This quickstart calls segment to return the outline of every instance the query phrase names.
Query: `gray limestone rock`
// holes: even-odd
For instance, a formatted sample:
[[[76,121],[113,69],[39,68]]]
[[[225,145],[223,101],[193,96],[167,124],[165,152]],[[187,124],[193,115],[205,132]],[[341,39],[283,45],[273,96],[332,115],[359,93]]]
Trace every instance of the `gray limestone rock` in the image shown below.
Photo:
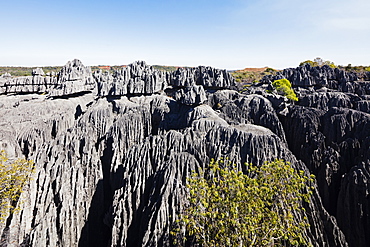
[[[369,215],[370,217],[370,206],[368,198],[370,190],[370,173],[369,169],[370,163],[362,163],[352,168],[342,179],[340,191],[338,198],[338,217],[338,224],[340,225],[347,237],[348,242],[353,246],[367,246],[370,240],[370,237],[367,233],[370,228]]]
[[[56,78],[52,72],[49,76],[44,76],[44,71],[40,68],[34,69],[32,72],[32,76],[14,77],[4,77],[0,78],[0,94],[19,93],[25,94],[40,93],[46,93],[50,96],[65,96],[88,91],[92,91],[95,87],[95,82],[92,77],[90,68],[84,66],[79,60],[76,59],[67,63],[58,74]]]
[[[330,109],[328,108],[334,107],[351,108],[349,109],[354,108],[354,104],[358,101],[362,99],[361,98],[357,96],[339,92],[328,92],[324,93],[320,92],[317,93],[315,92],[311,93],[306,93],[303,95],[301,94],[297,103],[298,104],[302,106],[311,107],[324,110],[326,111]]]
[[[58,74],[56,83],[53,83],[48,90],[50,96],[54,97],[57,96],[65,96],[80,93],[92,91],[95,87],[95,82],[92,76],[90,67],[85,67],[80,60],[74,59],[73,61],[69,61],[62,69]]]
[[[368,169],[370,162],[370,148],[369,89],[370,84],[365,75],[349,73],[339,69],[333,69],[326,66],[313,68],[306,65],[295,69],[287,69],[274,76],[267,76],[262,79],[260,84],[252,85],[244,94],[252,95],[256,93],[264,96],[272,102],[282,124],[289,148],[297,158],[303,161],[312,173],[316,175],[318,183],[318,190],[324,206],[332,216],[336,218],[339,228],[344,227],[346,238],[350,246],[365,246],[367,241],[363,234],[368,230],[368,218],[365,203],[367,197],[365,192],[369,182],[363,169]],[[286,107],[287,111],[279,111],[276,100],[271,96],[266,95],[267,88],[273,80],[286,78],[290,80],[300,100]],[[354,197],[355,191],[361,192]],[[333,246],[338,246],[337,242]]]
[[[370,160],[369,147],[369,116],[366,112],[366,83],[348,90],[356,90],[360,87],[364,95],[333,92],[334,84],[351,82],[351,75],[325,69],[301,68],[299,73],[292,71],[285,73],[308,85],[325,84],[328,90],[316,92],[314,88],[301,90],[301,106],[293,105],[283,97],[265,94],[262,86],[249,94],[233,91],[234,80],[227,71],[204,67],[180,69],[172,73],[161,72],[142,62],[136,62],[112,73],[98,71],[93,73],[77,59],[66,65],[56,77],[35,73],[32,77],[0,78],[0,144],[13,158],[22,156],[35,161],[36,169],[34,176],[22,195],[19,213],[15,214],[1,227],[2,241],[13,246],[171,246],[170,230],[185,202],[186,181],[191,173],[207,166],[212,158],[228,157],[241,170],[245,170],[244,162],[260,165],[265,161],[280,158],[291,162],[292,167],[316,174],[319,179],[311,202],[304,205],[311,227],[305,232],[314,246],[348,246],[346,239],[352,244],[357,243],[347,234],[361,234],[369,229],[358,216],[363,212],[355,205],[366,205],[364,193],[356,197],[351,196],[356,189],[368,187],[366,178],[361,186],[351,177],[355,168]],[[355,212],[350,229],[342,225],[348,218],[348,209]],[[338,206],[331,201],[338,199]],[[301,81],[308,77],[309,83]],[[299,218],[305,215],[294,215]]]
[[[32,74],[32,76],[44,76],[45,74],[43,70],[41,69],[43,68],[35,68],[37,69],[33,69]]]
[[[188,87],[194,85],[200,85],[207,89],[233,89],[236,87],[235,80],[226,70],[222,70],[204,66],[200,66],[195,68],[179,68],[171,74],[170,84],[176,87]]]
[[[191,86],[179,89],[175,94],[174,99],[179,102],[186,105],[198,105],[204,103],[207,99],[206,94],[202,86],[194,85],[192,86]]]
[[[230,123],[233,124],[238,124],[242,123],[244,124],[251,123],[257,125],[263,126],[270,129],[284,141],[285,141],[285,136],[284,131],[276,113],[270,101],[263,97],[259,95],[253,94],[247,96],[240,94],[235,91],[231,90],[221,90],[209,95],[209,103],[212,107],[220,112],[222,117]]]
[[[331,88],[337,89],[339,84],[344,83],[356,81],[358,80],[357,74],[353,73],[349,73],[344,71],[337,68],[332,68],[326,65],[319,67],[312,67],[308,64],[293,69],[292,68],[286,69],[274,76],[272,75],[266,76],[261,80],[264,82],[271,82],[278,79],[286,78],[291,82],[293,86],[307,87],[314,86],[318,86],[322,87],[325,86]]]
[[[196,84],[197,79],[195,76],[194,69],[192,68],[178,68],[176,71],[171,74],[171,85],[178,87],[188,87]]]
[[[62,99],[48,99],[41,95],[18,96],[13,99],[19,101],[18,112],[24,112],[27,106],[31,123],[27,122],[23,114],[10,117],[12,103],[8,101],[7,96],[2,96],[6,106],[3,110],[8,113],[7,121],[17,123],[9,128],[9,132],[17,132],[19,147],[26,156],[36,161],[36,175],[22,197],[27,203],[23,204],[21,214],[14,215],[8,233],[9,240],[33,246],[105,246],[109,244],[113,246],[168,246],[170,226],[183,202],[184,184],[191,171],[205,166],[211,158],[228,157],[239,165],[250,161],[256,164],[279,157],[292,162],[299,167],[304,167],[295,158],[281,139],[270,130],[261,126],[249,124],[228,125],[210,106],[202,105],[193,108],[182,106],[172,99],[162,95],[112,99],[106,98],[96,99],[90,94],[74,98]],[[319,242],[325,242],[331,233],[310,231],[306,233]],[[315,226],[321,229],[325,225],[320,216],[315,214]],[[312,205],[312,211],[323,210],[318,201],[318,206]]]
[[[6,72],[0,76],[0,78],[6,78],[11,77],[11,74],[7,72]]]
[[[370,114],[370,100],[368,99],[364,99],[366,100],[360,100],[356,102],[357,104],[355,109],[360,111],[365,112]]]
[[[134,63],[122,68],[121,70],[116,71],[112,74],[108,71],[103,73],[102,71],[95,72],[93,75],[97,84],[98,92],[96,93],[100,96],[112,96],[135,95],[149,95],[154,93],[158,93],[166,89],[168,83],[167,79],[168,75],[165,73],[155,69],[151,66],[142,61],[138,61]]]
[[[326,111],[319,109],[296,106],[290,108],[288,115],[279,117],[284,127],[286,136],[290,149],[293,153],[307,165],[311,172],[317,176],[319,186],[319,190],[325,207],[332,215],[337,215],[337,206],[338,194],[340,189],[341,177],[348,172],[351,168],[363,162],[369,162],[370,152],[369,148],[370,144],[369,140],[370,132],[370,118],[369,114],[343,108],[339,108],[333,107]],[[343,212],[336,217],[341,216]]]

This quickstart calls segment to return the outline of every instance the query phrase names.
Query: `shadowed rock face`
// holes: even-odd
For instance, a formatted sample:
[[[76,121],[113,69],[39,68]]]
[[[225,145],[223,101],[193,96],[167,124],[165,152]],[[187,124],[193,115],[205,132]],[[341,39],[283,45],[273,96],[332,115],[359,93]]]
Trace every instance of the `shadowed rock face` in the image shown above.
[[[348,82],[353,82],[358,80],[358,75],[355,73],[349,73],[343,70],[336,68],[332,68],[327,65],[320,67],[312,67],[308,64],[304,65],[294,69],[285,69],[281,72],[280,72],[275,76],[268,76],[263,79],[263,81],[273,80],[285,78],[289,80],[294,86],[308,87],[313,86],[324,86],[332,88],[337,88],[344,85]]]
[[[368,203],[366,199],[368,187],[369,138],[370,134],[367,91],[367,82],[354,82],[361,93],[311,89],[305,84],[297,91],[301,100],[293,106],[283,97],[266,93],[259,87],[242,94],[234,91],[235,81],[227,71],[206,67],[179,69],[172,73],[161,72],[142,62],[136,62],[113,73],[92,72],[78,60],[71,61],[55,76],[44,76],[42,71],[36,70],[31,77],[14,78],[8,75],[0,77],[0,145],[13,157],[25,156],[35,161],[36,171],[33,179],[22,195],[21,210],[1,226],[2,242],[26,246],[171,246],[170,228],[183,206],[186,180],[191,173],[207,166],[211,158],[227,157],[243,170],[243,162],[261,164],[265,161],[280,158],[291,162],[292,166],[317,175],[318,183],[311,203],[305,205],[311,226],[306,233],[314,246],[348,246],[366,246],[367,218]],[[308,68],[282,73],[302,75],[302,80],[315,81],[319,77]],[[344,83],[340,76],[358,79],[339,72],[328,72],[324,75],[332,79],[330,85]]]
[[[369,204],[367,197],[368,185],[368,168],[370,164],[370,136],[369,91],[370,83],[365,75],[362,80],[358,80],[359,76],[325,66],[313,68],[309,66],[305,66],[295,69],[286,69],[277,77],[285,77],[292,81],[292,85],[301,86],[295,88],[300,99],[296,105],[287,106],[286,114],[278,116],[284,128],[289,147],[296,157],[304,162],[312,173],[316,174],[320,193],[324,206],[331,214],[337,218],[339,226],[343,231],[350,246],[367,246],[369,242],[366,232],[370,230],[369,226],[370,216],[368,212]],[[263,79],[263,82],[268,84],[275,78],[270,76]]]

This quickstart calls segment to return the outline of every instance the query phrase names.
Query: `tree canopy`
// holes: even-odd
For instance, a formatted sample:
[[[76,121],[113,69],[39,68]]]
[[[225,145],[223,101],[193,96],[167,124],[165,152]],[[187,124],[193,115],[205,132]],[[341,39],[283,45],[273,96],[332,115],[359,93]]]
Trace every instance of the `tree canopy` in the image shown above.
[[[312,66],[310,67],[322,66],[327,65],[333,68],[334,68],[338,67],[332,62],[328,60],[326,60],[326,61],[319,57],[315,58],[312,62],[312,60],[307,60],[300,63],[299,66],[304,66],[302,65],[308,64]]]
[[[171,232],[175,237],[177,246],[185,243],[189,245],[214,246],[266,246],[270,245],[281,246],[285,243],[293,245],[309,245],[309,241],[305,236],[304,232],[309,226],[301,200],[309,201],[312,190],[307,186],[314,178],[305,176],[303,171],[296,172],[287,161],[279,160],[265,163],[261,166],[247,165],[247,174],[237,171],[236,166],[226,162],[212,160],[205,172],[194,173],[188,181],[187,187],[189,191],[188,202],[177,223],[177,227]]]
[[[23,159],[18,159],[13,162],[8,162],[8,158],[5,151],[0,151],[0,221],[3,221],[8,214],[16,209],[16,205],[19,197],[25,184],[28,180],[33,171],[34,167],[33,162]]]

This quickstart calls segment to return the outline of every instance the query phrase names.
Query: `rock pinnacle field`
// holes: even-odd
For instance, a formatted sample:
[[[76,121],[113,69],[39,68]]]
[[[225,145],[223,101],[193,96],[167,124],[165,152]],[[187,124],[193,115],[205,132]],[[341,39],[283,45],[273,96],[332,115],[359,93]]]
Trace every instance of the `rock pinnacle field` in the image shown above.
[[[310,225],[304,233],[313,246],[347,246],[366,247],[370,242],[370,202],[368,198],[370,187],[370,72],[361,73],[351,72],[325,65],[313,67],[307,64],[294,68],[285,69],[264,77],[259,81],[243,86],[226,70],[205,66],[178,68],[171,72],[160,70],[140,60],[114,70],[94,70],[76,59],[68,62],[58,73],[45,73],[42,68],[34,69],[31,76],[13,76],[7,73],[0,76],[0,149],[6,151],[10,159],[23,157],[34,162],[35,170],[20,196],[18,210],[8,215],[5,221],[0,224],[1,246],[173,246],[173,240],[170,232],[183,206],[187,180],[193,171],[206,168],[212,159],[227,158],[245,173],[244,163],[252,163],[256,166],[277,159],[284,159],[295,169],[316,176],[310,203],[304,203],[305,215],[294,215],[298,217],[307,216]],[[288,79],[299,101],[291,100],[273,86],[273,81]]]

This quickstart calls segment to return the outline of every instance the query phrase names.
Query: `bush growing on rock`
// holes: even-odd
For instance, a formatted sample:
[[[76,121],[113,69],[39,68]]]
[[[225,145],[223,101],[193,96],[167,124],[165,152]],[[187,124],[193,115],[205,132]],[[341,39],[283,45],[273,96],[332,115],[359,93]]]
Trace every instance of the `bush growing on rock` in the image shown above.
[[[281,79],[279,80],[275,80],[272,84],[276,89],[277,91],[281,93],[289,99],[293,100],[294,101],[298,101],[298,99],[293,89],[292,88],[290,81],[286,79]]]
[[[19,197],[25,184],[28,180],[34,169],[33,162],[23,159],[18,159],[10,164],[8,161],[7,155],[4,151],[0,151],[0,222],[5,220],[6,216],[10,213],[17,209],[16,206]]]
[[[270,73],[276,72],[276,70],[272,68],[268,67],[269,68],[266,68],[265,72],[272,72]]]
[[[264,163],[261,167],[247,165],[247,174],[237,171],[236,166],[226,162],[212,160],[205,172],[202,171],[198,174],[194,173],[188,181],[187,187],[189,190],[188,203],[176,224],[178,228],[171,232],[175,237],[177,245],[188,244],[192,245],[211,246],[281,246],[287,243],[294,245],[309,245],[308,241],[304,234],[305,230],[309,225],[301,204],[302,200],[309,201],[312,191],[306,185],[313,179],[305,176],[303,171],[298,172],[291,167],[289,163],[279,160]],[[184,232],[180,231],[185,228],[186,240],[184,240]]]
[[[327,60],[328,61],[324,61],[322,58],[318,57],[316,58],[312,61],[313,60],[307,60],[300,63],[299,66],[304,66],[302,65],[308,64],[312,66],[310,67],[314,67],[327,65],[332,68],[334,68],[332,69],[339,67],[337,66],[333,63],[334,62]]]
[[[315,61],[309,60],[307,60],[300,63],[299,66],[304,66],[302,65],[308,64],[312,67],[328,65],[329,66],[332,68],[336,68],[337,67],[333,62],[329,61],[330,60],[324,61],[322,58],[318,57],[313,60]]]

